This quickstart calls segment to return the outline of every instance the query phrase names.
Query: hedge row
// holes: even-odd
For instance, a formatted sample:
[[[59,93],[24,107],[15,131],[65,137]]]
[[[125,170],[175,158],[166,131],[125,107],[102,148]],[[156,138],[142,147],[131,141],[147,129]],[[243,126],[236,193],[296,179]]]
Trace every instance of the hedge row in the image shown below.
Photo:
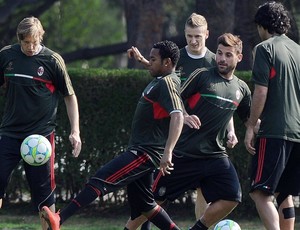
[[[121,151],[125,149],[128,141],[132,118],[138,98],[146,85],[151,79],[147,71],[139,70],[114,70],[92,69],[85,70],[79,69],[70,69],[69,71],[78,99],[80,114],[81,136],[83,144],[82,152],[78,158],[73,158],[71,154],[71,147],[68,140],[70,128],[63,100],[59,106],[56,133],[56,176],[57,188],[56,192],[58,201],[64,202],[75,196],[82,188],[86,180],[102,165],[114,157]],[[243,140],[245,131],[244,127],[239,120],[235,118],[235,124],[236,132],[239,138],[239,143],[234,149],[229,151],[229,155],[237,169],[244,194],[243,199],[243,203],[234,211],[233,215],[252,216],[255,210],[253,203],[250,199],[247,192],[249,186],[248,171],[250,156],[246,151],[243,144]],[[20,202],[26,200],[28,192],[28,188],[24,174],[22,165],[21,163],[19,168],[15,170],[6,195],[6,202],[10,202],[15,201]],[[117,204],[123,204],[126,199],[126,191],[122,190],[111,194],[108,198],[108,203]],[[249,82],[250,72],[238,72],[237,75],[247,82]],[[0,104],[3,104],[3,97],[1,97]],[[99,205],[104,201],[100,198]],[[183,199],[178,202],[182,202],[189,199]]]

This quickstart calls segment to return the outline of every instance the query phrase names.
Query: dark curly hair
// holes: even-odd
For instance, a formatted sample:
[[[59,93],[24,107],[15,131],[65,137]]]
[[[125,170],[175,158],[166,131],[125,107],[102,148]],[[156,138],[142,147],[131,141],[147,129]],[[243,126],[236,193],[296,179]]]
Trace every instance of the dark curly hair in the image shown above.
[[[178,47],[175,43],[171,41],[166,40],[164,41],[158,42],[153,45],[153,48],[159,49],[159,53],[161,57],[162,60],[166,58],[170,58],[173,65],[174,66],[176,66],[180,56],[180,52]]]
[[[274,34],[275,33],[279,34],[283,34],[287,33],[291,26],[290,21],[289,13],[282,4],[274,1],[270,1],[265,3],[260,6],[259,5],[258,11],[257,11],[255,16],[255,20],[254,20],[256,24],[261,26],[265,29],[267,29],[270,34]]]

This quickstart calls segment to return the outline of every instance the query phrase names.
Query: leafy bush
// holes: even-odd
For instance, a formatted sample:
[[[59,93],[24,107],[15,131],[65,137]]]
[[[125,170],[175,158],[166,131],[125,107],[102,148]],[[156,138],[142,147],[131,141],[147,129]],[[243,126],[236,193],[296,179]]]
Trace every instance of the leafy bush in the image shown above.
[[[88,179],[99,167],[115,157],[118,153],[126,148],[130,132],[132,117],[138,100],[144,87],[150,82],[151,78],[147,71],[126,69],[122,70],[86,69],[70,69],[69,71],[78,99],[80,114],[81,137],[83,143],[82,152],[78,158],[73,158],[71,152],[71,147],[68,138],[70,127],[64,104],[62,99],[59,106],[58,113],[56,135],[56,176],[57,188],[56,192],[58,201],[64,202],[75,196],[82,188]],[[244,193],[243,200],[243,204],[236,209],[235,214],[245,216],[254,214],[248,210],[254,210],[254,206],[247,193],[249,185],[248,172],[248,168],[250,160],[250,155],[246,152],[243,142],[245,130],[239,119],[235,119],[235,124],[236,132],[239,138],[239,143],[234,149],[229,151],[229,155],[236,167],[239,175]],[[15,171],[9,186],[6,197],[7,201],[24,201],[28,192],[28,188],[21,164]],[[116,204],[124,203],[126,200],[126,190],[121,190],[109,195],[105,198],[106,202]],[[249,83],[250,72],[238,72],[237,76]],[[3,104],[3,97],[0,97],[0,104]],[[100,199],[98,204],[101,205],[104,201]]]

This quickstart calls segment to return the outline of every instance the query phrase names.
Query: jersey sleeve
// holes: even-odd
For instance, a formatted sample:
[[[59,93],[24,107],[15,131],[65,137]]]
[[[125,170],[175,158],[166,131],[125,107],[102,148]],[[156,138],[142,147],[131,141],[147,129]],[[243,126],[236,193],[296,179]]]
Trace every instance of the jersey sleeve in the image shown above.
[[[55,62],[55,73],[56,81],[58,89],[62,94],[64,96],[69,96],[75,94],[74,91],[70,77],[67,71],[67,69],[64,61],[62,57],[57,53],[53,53],[52,56]]]
[[[271,56],[270,47],[260,44],[255,47],[254,63],[252,73],[252,81],[256,84],[260,85],[265,86],[267,87],[269,82],[269,77],[272,65],[271,60]]]
[[[167,76],[162,79],[162,80],[160,92],[159,102],[164,109],[170,114],[172,112],[176,110],[179,111],[183,111],[181,98],[180,95],[180,80],[177,81],[173,78],[175,77]]]
[[[241,84],[241,92],[243,96],[243,98],[240,103],[237,109],[237,113],[239,117],[242,121],[244,123],[247,121],[250,115],[251,99],[251,92],[248,86],[245,82],[240,80]]]

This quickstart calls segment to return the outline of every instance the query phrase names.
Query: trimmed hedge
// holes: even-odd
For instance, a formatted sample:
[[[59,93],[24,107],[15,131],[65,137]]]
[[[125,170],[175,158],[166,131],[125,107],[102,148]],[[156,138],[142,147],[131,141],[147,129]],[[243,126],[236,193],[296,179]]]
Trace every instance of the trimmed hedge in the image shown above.
[[[87,179],[101,166],[113,158],[121,151],[125,149],[128,142],[132,118],[138,100],[142,91],[152,78],[146,70],[131,70],[127,69],[117,70],[91,69],[69,69],[69,71],[78,100],[80,112],[81,138],[83,143],[82,152],[78,158],[73,158],[71,152],[71,147],[68,138],[70,128],[64,104],[62,99],[58,111],[56,135],[56,170],[57,196],[58,202],[62,202],[67,201],[75,196],[82,188]],[[229,151],[229,155],[237,169],[244,194],[243,199],[243,203],[236,208],[232,215],[244,216],[253,216],[255,209],[253,202],[250,199],[247,192],[249,187],[248,170],[251,155],[247,153],[243,144],[243,140],[245,131],[244,126],[239,120],[235,118],[235,128],[239,139],[239,143],[234,149]],[[10,202],[15,201],[20,202],[26,200],[24,195],[28,193],[28,188],[21,163],[13,175],[6,196],[6,202]],[[108,203],[119,204],[123,204],[126,199],[126,190],[121,190],[107,196]],[[236,72],[239,77],[249,83],[250,72]],[[103,199],[99,199],[98,205],[102,205]],[[0,97],[0,104],[3,105],[3,97]]]

